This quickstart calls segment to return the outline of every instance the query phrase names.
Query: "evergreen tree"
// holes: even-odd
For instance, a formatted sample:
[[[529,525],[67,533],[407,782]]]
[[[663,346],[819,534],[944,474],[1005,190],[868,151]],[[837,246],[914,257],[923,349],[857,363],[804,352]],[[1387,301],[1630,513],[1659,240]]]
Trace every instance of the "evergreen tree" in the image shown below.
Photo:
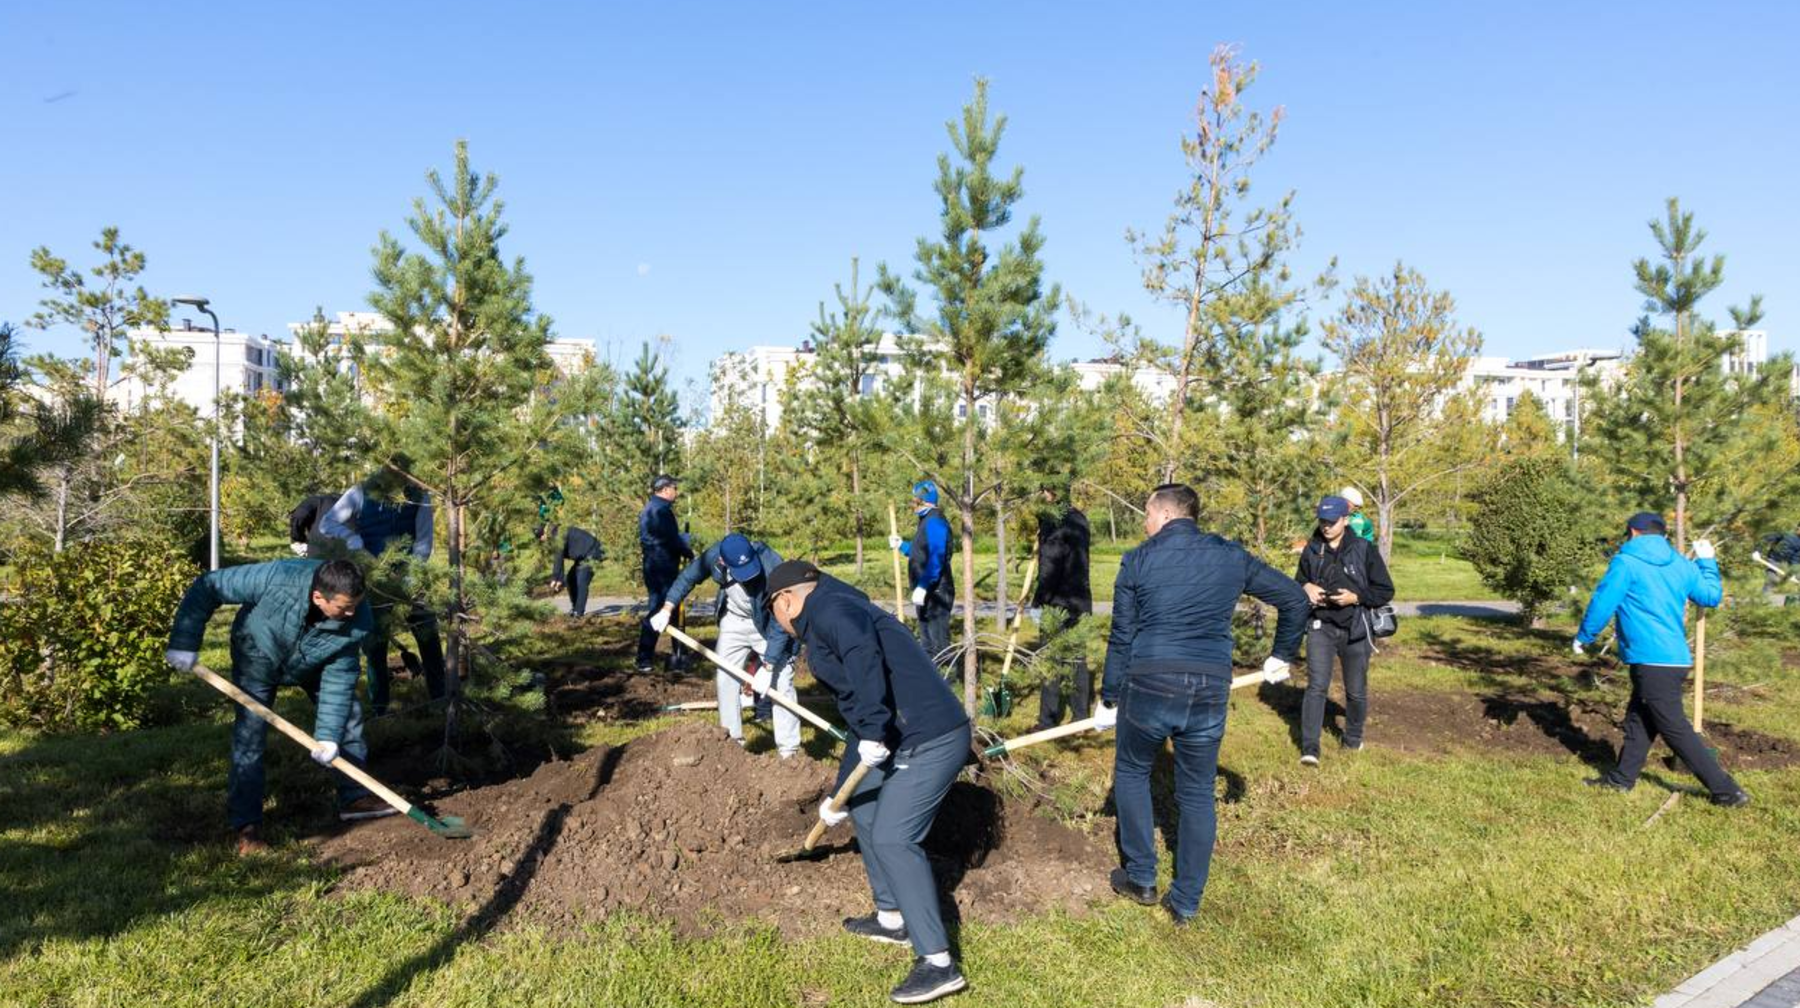
[[[1358,276],[1338,316],[1324,325],[1324,346],[1341,361],[1335,394],[1342,405],[1339,432],[1348,456],[1341,467],[1357,482],[1364,484],[1377,512],[1379,549],[1384,558],[1391,555],[1393,526],[1398,504],[1448,475],[1476,466],[1480,458],[1431,459],[1439,435],[1468,423],[1467,397],[1452,396],[1481,342],[1478,331],[1456,326],[1454,301],[1447,292],[1432,291],[1421,274],[1397,263],[1391,274],[1376,280]]]
[[[1507,459],[1554,457],[1561,455],[1557,426],[1549,416],[1540,400],[1530,390],[1524,390],[1517,399],[1500,432],[1500,449]]]
[[[630,372],[625,375],[615,406],[616,431],[622,438],[630,472],[641,490],[646,490],[655,475],[677,468],[681,452],[681,430],[683,426],[677,393],[669,381],[667,367],[660,354],[653,352],[649,343],[644,342]]]
[[[1505,461],[1479,485],[1472,496],[1484,519],[1471,526],[1462,549],[1489,588],[1520,604],[1522,624],[1533,625],[1545,604],[1567,595],[1569,586],[1579,580],[1586,566],[1595,559],[1591,538],[1584,533],[1584,523],[1575,519],[1586,512],[1582,502],[1588,495],[1574,479],[1565,460],[1545,455],[1525,455]]]
[[[167,326],[168,302],[151,296],[135,281],[147,266],[144,253],[119,240],[119,228],[106,226],[93,246],[104,259],[85,275],[41,245],[31,252],[30,267],[41,276],[41,285],[53,293],[40,301],[40,310],[28,323],[43,330],[59,324],[73,325],[86,333],[94,352],[92,386],[94,399],[103,404],[109,400],[110,360],[120,353],[128,331],[134,328],[163,328]]]
[[[26,392],[29,376],[19,357],[16,331],[12,325],[0,322],[0,497],[17,496],[29,499],[41,498],[47,491],[43,476],[44,470],[71,464],[81,457],[102,416],[98,401],[84,395],[60,404],[48,404]]]
[[[918,352],[952,375],[959,411],[953,420],[961,447],[951,481],[939,481],[951,496],[960,521],[965,639],[971,644],[964,655],[964,702],[971,715],[977,710],[977,675],[974,554],[975,512],[985,491],[977,486],[984,433],[983,415],[992,398],[1026,385],[1044,366],[1044,355],[1054,329],[1053,310],[1062,297],[1058,288],[1043,291],[1042,237],[1036,216],[995,254],[985,241],[1010,223],[1014,205],[1023,195],[1021,166],[1006,177],[995,176],[992,165],[1007,121],[1003,115],[989,122],[986,80],[977,79],[973,100],[964,107],[961,121],[946,124],[957,161],[940,154],[935,189],[941,202],[939,240],[918,239],[914,279],[931,290],[937,309],[930,315],[920,313],[917,293],[882,265],[877,286],[890,300],[894,317],[919,338]]]

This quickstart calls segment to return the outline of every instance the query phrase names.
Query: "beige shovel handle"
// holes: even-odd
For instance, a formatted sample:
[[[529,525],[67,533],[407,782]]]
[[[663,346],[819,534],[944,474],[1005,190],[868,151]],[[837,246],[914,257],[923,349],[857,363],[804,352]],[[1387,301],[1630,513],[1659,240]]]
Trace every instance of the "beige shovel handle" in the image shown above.
[[[830,803],[831,811],[841,811],[870,769],[868,764],[859,761],[849,776],[833,796]],[[812,850],[823,836],[828,827],[824,820],[820,819],[816,822],[804,841],[803,850]]]
[[[999,743],[984,750],[983,756],[990,757],[1013,752],[1025,747],[1093,730],[1097,719],[1090,717],[1028,734]],[[1234,677],[1231,684],[1232,690],[1266,681],[1265,674],[1259,671]]]
[[[1025,601],[1029,598],[1038,563],[1038,555],[1034,552],[1024,574],[1023,584],[1017,609],[1013,618],[1000,672],[1000,679],[1003,683],[1010,670],[1026,609]]]
[[[672,624],[665,629],[675,640],[700,653],[721,670],[746,686],[753,682],[753,677],[727,663],[723,658],[679,628]],[[841,741],[845,740],[844,733],[811,711],[774,690],[765,693],[771,701]]]
[[[901,561],[901,555],[898,549],[891,550],[896,602],[895,616],[901,623],[905,624],[904,595]],[[898,529],[896,513],[894,505],[890,503],[888,508],[889,514],[890,537],[898,537]]]
[[[1696,732],[1703,732],[1704,718],[1704,700],[1706,661],[1706,627],[1707,623],[1706,610],[1701,608],[1696,622],[1695,633],[1695,666],[1693,706],[1694,710],[1693,727]]]
[[[284,719],[233,683],[197,663],[192,669],[193,673],[311,752],[319,747],[320,743],[296,726]],[[349,777],[403,814],[412,815],[413,805],[340,755],[331,762],[330,766]]]

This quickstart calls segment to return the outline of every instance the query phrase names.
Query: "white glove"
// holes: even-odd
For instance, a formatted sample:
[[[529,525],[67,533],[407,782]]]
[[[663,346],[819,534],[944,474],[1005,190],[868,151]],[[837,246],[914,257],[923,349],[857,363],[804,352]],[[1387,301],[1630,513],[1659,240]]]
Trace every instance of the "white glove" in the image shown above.
[[[829,796],[822,801],[819,810],[819,818],[829,827],[834,827],[843,822],[850,814],[845,810],[834,810],[831,806],[833,798]]]
[[[1572,640],[1572,653],[1577,656],[1582,656],[1586,653],[1582,644],[1579,640]]]
[[[308,544],[304,542],[290,542],[290,549],[297,557],[306,557],[308,554]]]
[[[914,588],[911,594],[911,600],[913,605],[922,607],[925,603],[927,598],[927,593],[925,588],[921,586]]]
[[[1270,656],[1263,664],[1262,671],[1265,682],[1274,683],[1288,680],[1291,676],[1290,663],[1274,656]]]
[[[1102,699],[1097,706],[1094,716],[1094,731],[1101,731],[1111,730],[1115,727],[1117,720],[1118,707],[1106,704]]]
[[[1691,545],[1695,559],[1714,559],[1716,555],[1715,547],[1708,539],[1697,539]]]
[[[353,553],[364,551],[364,542],[361,536],[354,534],[344,541],[348,550]]]
[[[670,623],[673,611],[672,607],[666,605],[648,620],[651,629],[659,634],[665,631]]]
[[[891,751],[881,742],[869,740],[858,741],[857,749],[861,762],[871,767],[877,766],[888,759]]]
[[[903,542],[902,538],[898,534],[888,536],[888,544],[891,551],[899,551]]]
[[[773,682],[773,669],[768,663],[761,664],[752,677],[750,688],[757,695],[767,694]]]
[[[339,744],[331,741],[321,741],[317,748],[311,751],[310,755],[313,761],[323,766],[329,766],[340,754]]]
[[[178,671],[184,672],[191,671],[197,662],[198,658],[197,652],[171,649],[165,652],[165,662]]]
[[[1026,611],[1026,615],[1034,625],[1041,625],[1042,615],[1042,607],[1029,607]]]

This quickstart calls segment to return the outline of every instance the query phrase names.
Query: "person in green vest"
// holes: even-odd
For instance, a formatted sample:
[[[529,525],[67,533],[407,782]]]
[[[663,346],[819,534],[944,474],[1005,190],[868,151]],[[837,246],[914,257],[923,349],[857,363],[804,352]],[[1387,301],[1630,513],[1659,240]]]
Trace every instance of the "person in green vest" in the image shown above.
[[[1364,510],[1364,503],[1362,493],[1354,486],[1346,486],[1337,495],[1348,501],[1352,510],[1348,520],[1349,530],[1358,537],[1371,542],[1375,542],[1375,529],[1373,523]]]

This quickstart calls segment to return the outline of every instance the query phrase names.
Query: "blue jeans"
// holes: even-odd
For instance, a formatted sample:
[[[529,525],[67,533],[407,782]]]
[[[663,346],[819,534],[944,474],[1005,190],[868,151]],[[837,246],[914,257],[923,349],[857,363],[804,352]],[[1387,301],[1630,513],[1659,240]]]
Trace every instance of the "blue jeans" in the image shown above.
[[[1166,739],[1175,740],[1176,800],[1180,812],[1174,878],[1167,895],[1170,905],[1185,917],[1196,912],[1205,887],[1216,833],[1215,784],[1219,746],[1223,738],[1230,687],[1229,673],[1195,673],[1128,676],[1123,687],[1116,730],[1114,785],[1120,854],[1126,874],[1135,885],[1155,886],[1157,865],[1150,785],[1151,768]]]
[[[265,786],[264,756],[268,724],[239,704],[233,728],[231,762],[228,777],[227,809],[230,827],[234,830],[261,823]],[[367,746],[363,736],[363,717],[360,702],[353,700],[339,742],[341,755],[360,767],[367,759]],[[337,781],[337,800],[340,808],[369,795],[369,791],[335,770],[330,770]],[[273,707],[277,685],[270,681],[236,681],[240,688],[266,706]],[[318,687],[315,681],[302,687],[316,704]]]

